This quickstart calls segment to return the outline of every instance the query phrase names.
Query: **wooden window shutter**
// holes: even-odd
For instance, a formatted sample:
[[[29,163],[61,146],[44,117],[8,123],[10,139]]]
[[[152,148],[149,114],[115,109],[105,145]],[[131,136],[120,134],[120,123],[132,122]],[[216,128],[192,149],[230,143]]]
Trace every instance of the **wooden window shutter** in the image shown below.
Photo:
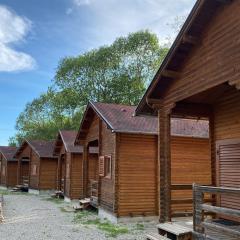
[[[104,177],[105,175],[105,160],[104,156],[100,156],[99,159],[99,176]]]
[[[111,155],[108,155],[104,157],[105,159],[105,176],[109,178],[111,178],[112,166],[112,159]]]

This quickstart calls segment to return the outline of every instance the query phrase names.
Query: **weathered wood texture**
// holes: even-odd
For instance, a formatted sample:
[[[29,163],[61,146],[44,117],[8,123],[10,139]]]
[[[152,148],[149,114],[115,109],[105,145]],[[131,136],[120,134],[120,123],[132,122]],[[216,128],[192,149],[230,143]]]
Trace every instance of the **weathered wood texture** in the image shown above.
[[[239,48],[239,30],[240,18],[239,14],[240,8],[240,1],[232,1],[232,3],[227,5],[227,6],[217,13],[207,27],[205,28],[201,38],[201,43],[197,44],[191,52],[186,60],[184,65],[179,72],[180,76],[172,83],[165,93],[164,98],[164,105],[169,106],[181,100],[223,83],[226,82],[235,86],[240,84],[240,78],[239,65],[240,63],[239,52],[235,50]]]
[[[0,173],[1,177],[0,176],[1,182],[0,181],[1,185],[6,186],[7,182],[7,162],[6,160],[2,155],[1,153],[0,156],[1,166],[0,171],[1,169]]]

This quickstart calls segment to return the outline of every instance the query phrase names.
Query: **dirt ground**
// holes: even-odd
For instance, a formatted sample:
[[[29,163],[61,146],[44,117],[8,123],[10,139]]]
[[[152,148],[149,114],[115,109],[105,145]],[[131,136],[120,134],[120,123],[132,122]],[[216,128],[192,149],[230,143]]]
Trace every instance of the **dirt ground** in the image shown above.
[[[91,240],[104,239],[133,240],[141,240],[145,239],[145,233],[149,232],[156,231],[155,223],[151,222],[115,225],[111,224],[107,220],[101,221],[98,218],[96,213],[87,211],[75,213],[72,210],[71,206],[61,200],[54,200],[48,197],[44,197],[25,194],[10,194],[5,191],[4,200],[4,215],[5,219],[3,224],[0,224],[0,240],[7,240],[64,240],[68,239],[73,240]]]

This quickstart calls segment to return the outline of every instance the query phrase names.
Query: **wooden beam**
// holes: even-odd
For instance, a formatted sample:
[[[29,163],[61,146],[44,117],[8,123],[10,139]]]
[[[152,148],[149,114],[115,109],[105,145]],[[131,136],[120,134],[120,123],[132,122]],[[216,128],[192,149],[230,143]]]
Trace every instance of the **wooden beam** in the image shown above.
[[[160,181],[160,187],[159,191],[160,195],[160,222],[167,222],[171,220],[171,152],[170,148],[171,122],[170,113],[166,112],[165,112],[163,108],[162,108],[158,110],[159,131],[158,144],[158,159],[160,170],[159,168],[160,177],[159,175]]]
[[[180,73],[176,71],[170,70],[163,70],[161,73],[162,76],[175,79],[176,77],[177,79],[180,75]]]

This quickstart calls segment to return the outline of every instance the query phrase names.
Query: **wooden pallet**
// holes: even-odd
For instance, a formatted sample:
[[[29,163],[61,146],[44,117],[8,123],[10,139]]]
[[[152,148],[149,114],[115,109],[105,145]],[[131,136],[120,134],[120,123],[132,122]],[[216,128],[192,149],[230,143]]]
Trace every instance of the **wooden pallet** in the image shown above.
[[[181,226],[180,224],[170,222],[168,223],[158,224],[157,226],[159,234],[166,237],[170,239],[183,240],[192,240],[192,230],[189,228]]]
[[[170,239],[163,236],[159,235],[161,234],[155,233],[150,233],[146,235],[146,239],[149,240],[168,240]]]

